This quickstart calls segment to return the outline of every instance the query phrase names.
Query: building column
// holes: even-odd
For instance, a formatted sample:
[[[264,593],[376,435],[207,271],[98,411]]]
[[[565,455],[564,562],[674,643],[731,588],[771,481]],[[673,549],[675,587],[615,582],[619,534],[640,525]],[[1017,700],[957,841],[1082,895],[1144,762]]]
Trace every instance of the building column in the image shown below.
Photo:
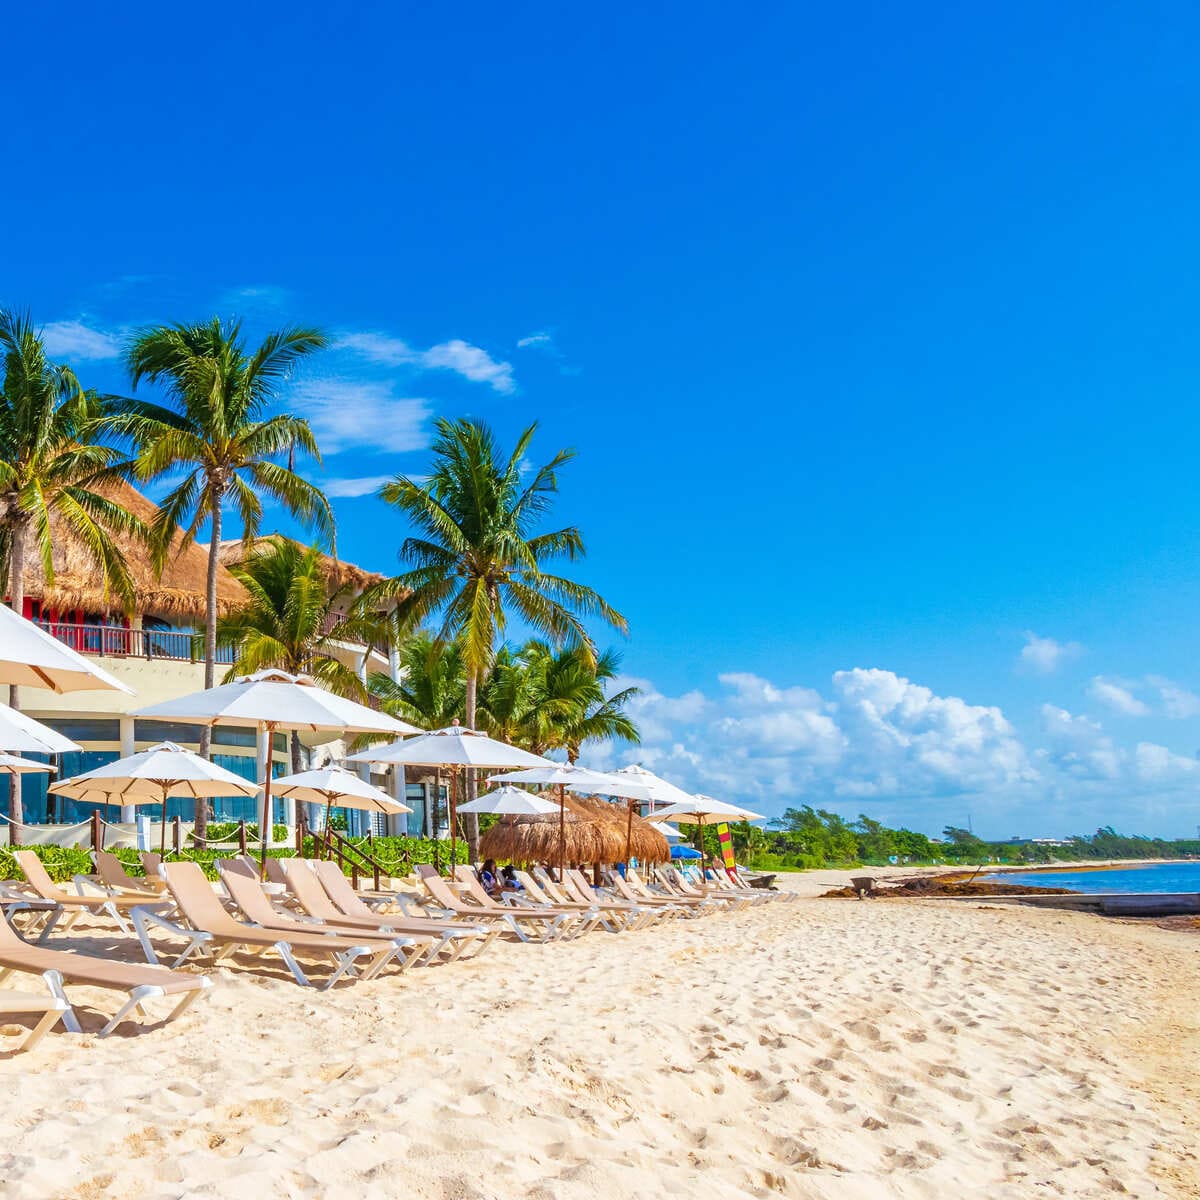
[[[127,757],[135,753],[135,719],[131,716],[120,716],[119,721],[119,731],[120,753],[121,758]],[[120,813],[120,823],[132,824],[136,822],[136,806],[130,805],[122,805]]]

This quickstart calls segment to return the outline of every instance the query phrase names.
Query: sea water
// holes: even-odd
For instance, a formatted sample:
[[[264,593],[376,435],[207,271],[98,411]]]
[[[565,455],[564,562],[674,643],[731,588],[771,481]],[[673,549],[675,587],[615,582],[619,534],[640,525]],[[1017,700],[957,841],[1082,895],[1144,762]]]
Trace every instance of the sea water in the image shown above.
[[[987,881],[1038,887],[1059,887],[1082,893],[1200,893],[1200,861],[1100,868],[1024,871],[987,876]]]

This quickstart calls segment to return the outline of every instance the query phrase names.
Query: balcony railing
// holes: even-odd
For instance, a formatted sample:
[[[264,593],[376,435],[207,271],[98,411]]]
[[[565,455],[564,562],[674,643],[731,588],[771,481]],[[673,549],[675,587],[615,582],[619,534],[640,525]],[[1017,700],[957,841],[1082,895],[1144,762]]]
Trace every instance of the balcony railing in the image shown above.
[[[204,658],[203,634],[172,630],[134,629],[113,626],[39,621],[38,626],[61,642],[80,653],[107,657],[138,658],[193,662],[202,662]],[[217,648],[216,663],[228,665],[235,661],[234,647]]]

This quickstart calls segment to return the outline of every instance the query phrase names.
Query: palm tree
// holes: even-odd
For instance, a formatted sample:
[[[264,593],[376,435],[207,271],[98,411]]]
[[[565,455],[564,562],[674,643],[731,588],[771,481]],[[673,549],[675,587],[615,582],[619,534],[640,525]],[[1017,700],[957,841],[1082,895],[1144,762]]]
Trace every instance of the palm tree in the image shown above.
[[[236,648],[237,656],[228,674],[230,678],[275,666],[294,674],[309,674],[330,691],[364,703],[369,699],[366,686],[355,671],[336,657],[335,648],[339,642],[364,640],[365,618],[347,621],[337,618],[337,594],[323,570],[323,557],[317,547],[305,548],[284,537],[271,537],[242,562],[229,568],[249,593],[247,602],[217,620],[217,644]],[[301,770],[300,735],[293,730],[291,742],[292,769]]]
[[[111,498],[103,486],[120,478],[123,457],[118,450],[102,441],[106,427],[104,405],[95,395],[84,391],[70,368],[49,361],[42,338],[26,314],[0,309],[0,348],[4,361],[0,393],[0,594],[7,590],[10,606],[20,614],[24,606],[23,567],[31,549],[39,558],[48,586],[54,583],[52,517],[90,552],[100,576],[126,609],[132,607],[135,587],[113,536],[113,532],[144,533],[140,521]],[[18,776],[10,776],[10,818],[14,823],[24,820]],[[10,687],[10,706],[19,707],[19,689]]]
[[[373,673],[368,680],[369,691],[387,713],[432,729],[447,727],[463,712],[465,697],[465,674],[460,650],[456,643],[445,643],[423,632],[403,642],[399,654],[400,677],[398,681],[383,673]]]
[[[507,458],[502,455],[488,426],[472,419],[438,420],[432,473],[422,482],[400,474],[381,489],[379,495],[406,516],[417,532],[405,540],[399,554],[411,569],[368,590],[365,599],[394,601],[400,614],[416,624],[441,614],[440,638],[459,641],[466,676],[465,717],[468,727],[475,723],[479,685],[490,664],[497,638],[503,634],[509,610],[555,644],[578,647],[590,657],[596,652],[582,618],[597,615],[624,633],[628,622],[592,589],[545,569],[556,560],[581,558],[585,552],[581,533],[574,525],[542,534],[534,531],[548,512],[557,489],[557,471],[573,458],[573,451],[559,451],[547,464],[524,473],[524,460],[537,426],[528,426]],[[478,821],[471,816],[466,827],[472,855],[477,851]]]
[[[641,691],[635,686],[626,687],[609,696],[603,685],[617,676],[621,656],[610,648],[591,661],[575,646],[556,651],[543,642],[532,642],[526,649],[527,656],[536,666],[546,700],[559,702],[557,707],[546,706],[550,718],[542,735],[544,739],[536,750],[564,749],[572,765],[578,760],[583,744],[590,741],[618,740],[640,744],[640,731],[624,709]]]
[[[500,647],[480,693],[479,718],[481,726],[500,739],[513,742],[541,755],[555,749],[566,749],[570,763],[578,760],[583,742],[616,739],[640,743],[638,727],[623,708],[640,692],[636,687],[628,687],[608,697],[603,684],[616,676],[621,656],[611,649],[591,660],[580,646],[557,649],[535,638],[514,652],[507,645]]]
[[[332,542],[335,524],[329,502],[319,489],[276,459],[298,449],[321,461],[309,422],[293,415],[269,413],[296,364],[328,344],[324,335],[312,328],[289,327],[269,334],[251,354],[242,339],[240,322],[214,318],[202,324],[158,326],[138,332],[125,355],[134,390],[144,380],[164,388],[171,406],[133,401],[115,421],[116,428],[131,438],[137,450],[136,474],[142,481],[180,470],[184,475],[162,502],[151,532],[160,565],[166,561],[174,528],[185,527],[188,539],[207,521],[210,541],[207,580],[205,635],[205,688],[213,686],[215,675],[218,557],[225,505],[233,506],[241,519],[243,540],[250,545],[262,518],[261,492],[272,496],[297,518]],[[198,834],[204,836],[204,805],[197,806]],[[206,728],[201,735],[201,752],[207,754],[210,734]]]

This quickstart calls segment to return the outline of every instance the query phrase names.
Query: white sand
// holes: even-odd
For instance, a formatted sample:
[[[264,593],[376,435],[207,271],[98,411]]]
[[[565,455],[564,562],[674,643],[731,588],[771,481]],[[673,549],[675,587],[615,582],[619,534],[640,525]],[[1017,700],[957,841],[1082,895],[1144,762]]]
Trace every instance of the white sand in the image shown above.
[[[0,1058],[0,1194],[7,1200],[65,1197],[468,1197],[541,1198],[789,1196],[871,1200],[890,1197],[1193,1196],[1200,1194],[1194,1130],[1200,937],[1080,914],[918,901],[800,901],[625,936],[596,934],[564,946],[495,945],[485,958],[320,994],[239,966],[215,971],[215,991],[174,1026],[104,1040],[53,1034],[32,1055]],[[82,991],[77,994],[111,1011],[114,997]],[[100,1007],[80,1015],[97,1029]]]

